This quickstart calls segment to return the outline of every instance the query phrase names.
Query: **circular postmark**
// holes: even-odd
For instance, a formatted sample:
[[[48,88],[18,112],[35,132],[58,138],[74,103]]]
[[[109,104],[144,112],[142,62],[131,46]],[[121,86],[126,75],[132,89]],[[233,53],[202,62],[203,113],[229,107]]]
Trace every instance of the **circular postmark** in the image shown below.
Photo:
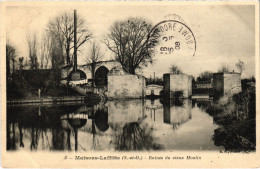
[[[190,28],[184,23],[178,20],[177,20],[171,19],[173,20],[166,20],[162,21],[154,26],[151,31],[153,33],[156,38],[158,42],[156,49],[160,54],[164,54],[167,55],[172,54],[190,56],[195,56],[196,50],[196,40],[194,35]]]

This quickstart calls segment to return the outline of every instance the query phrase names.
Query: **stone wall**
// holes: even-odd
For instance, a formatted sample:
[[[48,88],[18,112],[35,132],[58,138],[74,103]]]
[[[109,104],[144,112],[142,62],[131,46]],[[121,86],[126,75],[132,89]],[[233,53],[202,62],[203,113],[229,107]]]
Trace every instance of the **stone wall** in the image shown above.
[[[119,62],[115,61],[99,61],[101,62],[97,62],[95,68],[95,73],[97,69],[102,66],[106,67],[109,71],[110,70],[114,67],[118,66],[122,66],[121,65]],[[92,78],[91,65],[89,64],[85,64],[87,65],[80,65],[79,64],[78,69],[83,71],[86,75],[88,79],[92,79],[93,77]],[[61,78],[64,79],[68,76],[73,69],[73,67],[71,66],[65,66],[60,70],[62,70],[61,73]]]
[[[108,92],[106,93],[108,98],[141,98],[145,97],[145,78],[141,76],[135,75],[128,74],[124,75],[108,75]]]
[[[238,93],[242,91],[241,84],[241,74],[237,73],[215,73],[213,76],[213,82],[214,94],[215,96],[232,95]]]
[[[174,74],[170,74],[168,73],[163,75],[164,81],[164,90],[167,97],[173,98],[174,94],[174,93],[178,92],[182,92],[184,98],[189,98],[192,94],[192,77],[184,74],[177,74],[179,75]]]
[[[213,76],[213,85],[214,95],[215,97],[219,97],[223,95],[224,93],[224,78],[223,73],[214,73]]]
[[[113,68],[117,66],[121,66],[121,64],[119,62],[115,61],[99,61],[101,62],[97,62],[95,68],[95,72],[98,71],[96,70],[102,66],[106,67],[109,71]],[[85,65],[81,65],[77,67],[80,67],[78,68],[85,72],[88,78],[90,79],[94,78],[92,76],[91,69],[91,65],[89,64]]]
[[[241,75],[237,73],[232,73],[226,74],[225,72],[224,77],[224,95],[232,95],[238,93],[242,91],[241,84]]]

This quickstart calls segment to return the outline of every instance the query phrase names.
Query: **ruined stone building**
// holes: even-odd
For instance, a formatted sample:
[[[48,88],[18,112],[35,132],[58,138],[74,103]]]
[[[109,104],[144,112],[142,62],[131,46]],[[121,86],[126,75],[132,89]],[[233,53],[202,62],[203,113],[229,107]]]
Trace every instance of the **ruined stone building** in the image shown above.
[[[183,96],[181,97],[187,98],[191,97],[192,93],[192,77],[188,75],[182,74],[174,74],[168,73],[163,75],[164,85],[164,91],[166,96],[170,98],[174,98],[175,96],[180,94]]]
[[[213,82],[214,96],[218,97],[223,96],[229,96],[238,93],[242,91],[241,84],[241,75],[240,73],[236,73],[232,72],[233,73],[214,73],[213,76]]]

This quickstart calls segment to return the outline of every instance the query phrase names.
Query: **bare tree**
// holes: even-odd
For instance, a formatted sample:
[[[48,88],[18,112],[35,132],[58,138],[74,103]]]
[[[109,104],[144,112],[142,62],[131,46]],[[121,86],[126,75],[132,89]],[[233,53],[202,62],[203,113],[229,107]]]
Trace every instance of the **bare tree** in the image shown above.
[[[221,65],[221,66],[218,70],[218,72],[222,73],[226,73],[230,72],[230,70],[228,66],[226,65]]]
[[[97,42],[93,42],[91,46],[90,52],[87,56],[87,62],[91,64],[91,70],[93,82],[92,83],[92,87],[94,87],[95,77],[95,70],[97,62],[101,61],[103,59],[103,55],[100,51],[100,46],[95,43]]]
[[[30,64],[30,68],[32,69],[36,69],[38,68],[37,53],[37,48],[38,48],[37,44],[37,40],[36,33],[30,34],[28,32],[27,37],[27,43],[29,52]]]
[[[239,60],[237,64],[236,62],[236,66],[239,71],[240,74],[242,74],[243,70],[245,70],[244,62],[241,60]]]
[[[41,53],[40,66],[41,69],[45,69],[49,68],[50,61],[51,57],[51,50],[53,43],[52,45],[52,40],[51,36],[47,33],[45,33],[42,38],[40,49],[41,49]]]
[[[56,38],[56,36],[50,35],[51,43],[50,56],[51,54],[51,68],[54,70],[58,69],[63,65],[64,65],[63,49],[60,45],[59,43],[59,39]]]
[[[135,74],[136,69],[146,65],[153,62],[153,58],[154,48],[158,42],[157,39],[158,37],[155,32],[151,32],[152,28],[151,24],[142,18],[131,18],[121,21],[117,21],[113,24],[104,40],[105,45],[115,54],[115,59],[121,63],[130,73]]]
[[[71,59],[70,54],[71,49],[74,48],[74,22],[73,13],[70,13],[66,12],[49,21],[47,28],[47,32],[48,31],[57,39],[58,43],[62,49],[63,50],[65,50],[66,56],[66,63],[69,64],[71,63]],[[87,41],[92,38],[92,35],[87,28],[86,24],[84,19],[79,16],[77,18],[77,43],[76,41],[77,46],[76,47],[77,49]]]
[[[175,65],[171,65],[170,69],[170,73],[177,74],[183,74],[183,73],[179,67]]]
[[[14,59],[16,56],[16,52],[15,48],[11,45],[7,43],[6,46],[6,63],[7,69],[6,67],[7,71],[7,76],[11,75],[10,74],[10,63],[12,59],[13,63],[11,64],[14,64]],[[13,66],[14,68],[14,65]]]

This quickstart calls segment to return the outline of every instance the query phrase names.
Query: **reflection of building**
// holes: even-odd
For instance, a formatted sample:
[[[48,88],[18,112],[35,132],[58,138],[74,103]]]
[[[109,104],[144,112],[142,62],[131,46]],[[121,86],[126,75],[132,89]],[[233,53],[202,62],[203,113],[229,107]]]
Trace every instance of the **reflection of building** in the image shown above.
[[[183,99],[182,105],[175,105],[172,100],[167,101],[169,102],[164,103],[164,122],[166,123],[173,124],[174,128],[177,127],[183,123],[187,122],[188,120],[192,118],[191,111],[192,106],[191,101],[192,100],[185,99],[184,101]]]
[[[151,120],[152,118],[154,122],[155,121],[159,119],[155,116],[158,116],[158,110],[162,110],[163,109],[163,105],[161,104],[159,99],[154,99],[156,100],[146,100],[146,105],[145,103],[146,109],[146,114],[149,118],[150,115]]]
[[[130,100],[112,100],[107,102],[108,112],[108,122],[111,123],[122,123],[135,122],[139,120],[137,119],[143,118],[145,114],[144,109],[144,104],[143,100],[139,99],[134,99]]]
[[[7,150],[24,148],[22,149],[39,150],[83,150],[82,144],[89,146],[96,144],[96,140],[99,133],[104,132],[109,129],[107,107],[103,106],[93,106],[89,107],[80,105],[70,105],[64,106],[32,106],[26,108],[26,110],[18,108],[21,112],[13,114],[10,112],[17,112],[17,106],[13,108],[8,108],[7,127]],[[89,140],[86,142],[85,136],[88,136]]]

